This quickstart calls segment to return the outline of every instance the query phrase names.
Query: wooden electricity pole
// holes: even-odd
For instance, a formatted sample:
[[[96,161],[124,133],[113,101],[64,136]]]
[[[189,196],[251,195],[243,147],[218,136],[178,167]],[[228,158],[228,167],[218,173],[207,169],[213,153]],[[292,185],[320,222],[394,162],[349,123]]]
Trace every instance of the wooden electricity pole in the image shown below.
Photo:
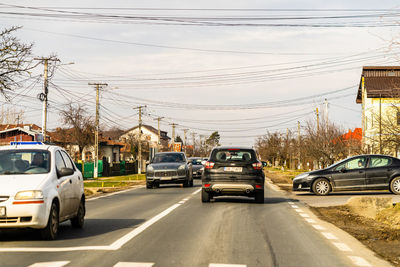
[[[98,144],[99,142],[99,101],[100,103],[99,96],[99,92],[102,87],[108,85],[105,83],[88,83],[88,85],[94,85],[96,89],[96,108],[95,135],[95,146],[94,165],[94,171],[93,175],[95,179],[96,178],[98,177],[98,160],[99,148]]]

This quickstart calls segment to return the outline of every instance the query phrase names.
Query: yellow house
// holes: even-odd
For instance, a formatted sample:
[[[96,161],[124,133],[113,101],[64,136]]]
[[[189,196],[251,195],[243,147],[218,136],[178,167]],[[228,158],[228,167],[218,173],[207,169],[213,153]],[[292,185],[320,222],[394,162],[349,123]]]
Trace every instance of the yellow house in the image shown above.
[[[400,66],[365,66],[363,69],[357,95],[356,102],[362,105],[362,129],[363,131],[362,146],[365,153],[380,154],[385,154],[395,156],[400,156],[400,70]]]

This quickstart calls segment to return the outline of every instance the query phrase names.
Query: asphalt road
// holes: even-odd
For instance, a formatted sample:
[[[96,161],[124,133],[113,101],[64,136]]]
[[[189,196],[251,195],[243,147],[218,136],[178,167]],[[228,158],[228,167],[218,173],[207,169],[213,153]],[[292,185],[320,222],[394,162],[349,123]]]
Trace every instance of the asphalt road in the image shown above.
[[[385,266],[385,262],[381,261],[356,241],[337,231],[334,227],[315,218],[301,202],[288,198],[285,194],[266,188],[265,204],[257,204],[251,199],[237,197],[229,198],[220,198],[210,203],[201,203],[199,190],[201,185],[197,179],[193,188],[183,188],[179,186],[165,186],[158,189],[147,190],[140,188],[92,200],[87,202],[87,215],[84,229],[80,230],[72,229],[68,223],[62,224],[58,241],[42,241],[37,233],[31,230],[0,232],[0,266],[32,266],[36,267],[81,266],[115,266],[120,267],[171,266],[322,266]]]

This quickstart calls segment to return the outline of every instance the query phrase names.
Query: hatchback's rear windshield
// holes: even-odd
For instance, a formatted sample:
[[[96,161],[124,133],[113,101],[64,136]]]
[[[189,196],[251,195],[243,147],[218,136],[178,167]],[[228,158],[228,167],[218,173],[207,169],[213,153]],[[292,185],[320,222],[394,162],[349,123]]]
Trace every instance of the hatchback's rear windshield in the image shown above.
[[[0,150],[0,175],[25,174],[33,174],[48,173],[50,170],[50,153],[46,150]]]
[[[211,161],[220,162],[232,161],[243,162],[253,162],[257,161],[257,159],[255,151],[250,149],[217,149],[212,152],[211,157]]]

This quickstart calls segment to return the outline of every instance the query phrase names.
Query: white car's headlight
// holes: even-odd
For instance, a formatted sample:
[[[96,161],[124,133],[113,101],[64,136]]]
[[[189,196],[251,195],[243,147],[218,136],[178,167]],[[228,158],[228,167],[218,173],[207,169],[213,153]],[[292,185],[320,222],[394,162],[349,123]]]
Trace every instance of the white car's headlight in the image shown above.
[[[154,168],[150,165],[147,166],[147,171],[149,172],[150,171],[154,171]]]
[[[305,178],[310,175],[308,174],[310,173],[304,173],[302,174],[301,174],[295,177],[294,179],[300,179]]]
[[[178,170],[182,170],[185,169],[186,165],[180,165],[178,169]]]
[[[22,191],[18,192],[15,196],[15,200],[20,200],[37,199],[43,199],[43,192],[39,190],[32,190],[28,191]]]

